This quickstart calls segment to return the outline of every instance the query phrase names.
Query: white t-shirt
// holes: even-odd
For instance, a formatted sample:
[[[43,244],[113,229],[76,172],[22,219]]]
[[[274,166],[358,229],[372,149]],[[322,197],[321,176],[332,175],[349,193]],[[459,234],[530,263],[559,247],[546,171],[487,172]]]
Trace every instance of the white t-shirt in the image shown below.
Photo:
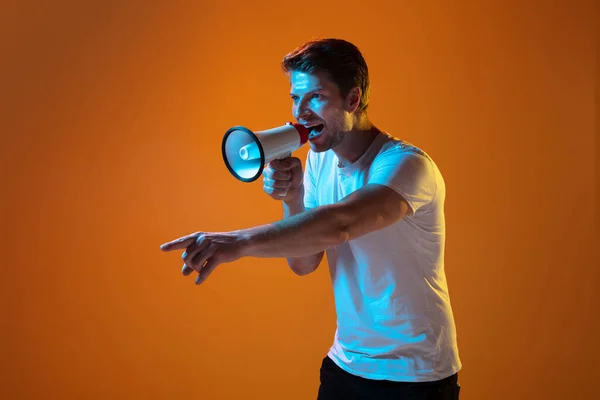
[[[459,371],[461,366],[457,345],[455,326],[444,269],[445,223],[444,215],[445,185],[443,177],[433,160],[424,152],[411,144],[395,138],[388,133],[380,133],[358,161],[343,168],[338,167],[338,158],[332,150],[320,153],[308,152],[305,169],[305,208],[311,208],[335,203],[369,183],[385,184],[401,194],[413,211],[397,223],[326,250],[333,287],[337,317],[337,329],[328,356],[338,365],[349,373],[371,379],[383,379],[395,381],[421,382],[443,379]],[[418,168],[410,168],[410,175],[397,173],[401,164],[410,161]]]

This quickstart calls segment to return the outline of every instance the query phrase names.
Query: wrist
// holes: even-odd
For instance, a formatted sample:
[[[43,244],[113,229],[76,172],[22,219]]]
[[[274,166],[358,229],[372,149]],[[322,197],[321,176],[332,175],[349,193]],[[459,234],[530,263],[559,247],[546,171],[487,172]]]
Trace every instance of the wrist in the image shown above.
[[[288,192],[288,195],[284,198],[282,200],[285,205],[289,207],[294,207],[294,208],[298,206],[303,205],[304,201],[304,189],[303,185],[299,186],[299,187],[292,189]]]
[[[238,251],[241,257],[251,256],[253,252],[253,248],[255,243],[255,237],[256,233],[252,231],[256,229],[251,228],[237,231],[238,237]]]
[[[237,231],[238,235],[238,246],[241,256],[259,257],[269,236],[269,231],[273,228],[272,224],[265,224],[244,229]]]

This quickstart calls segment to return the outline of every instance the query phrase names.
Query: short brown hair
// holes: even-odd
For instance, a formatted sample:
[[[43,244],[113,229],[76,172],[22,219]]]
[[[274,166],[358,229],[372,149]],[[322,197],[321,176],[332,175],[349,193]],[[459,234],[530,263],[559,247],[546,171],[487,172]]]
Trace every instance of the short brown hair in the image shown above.
[[[328,38],[309,41],[284,56],[281,66],[284,72],[297,71],[307,73],[311,73],[317,70],[327,73],[332,81],[337,85],[342,96],[346,97],[352,88],[357,87],[361,88],[361,97],[358,109],[361,113],[368,109],[370,90],[370,84],[367,64],[360,51],[353,43],[340,39]]]

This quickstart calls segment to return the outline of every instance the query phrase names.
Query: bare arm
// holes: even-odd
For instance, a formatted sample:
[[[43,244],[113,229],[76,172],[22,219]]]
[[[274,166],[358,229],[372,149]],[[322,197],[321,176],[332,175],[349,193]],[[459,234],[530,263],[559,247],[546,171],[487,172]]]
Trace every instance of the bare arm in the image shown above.
[[[269,224],[228,232],[196,232],[165,243],[160,247],[164,251],[185,249],[182,258],[185,263],[181,273],[188,275],[194,270],[198,272],[196,284],[202,283],[211,272],[220,264],[234,261],[245,256],[268,258],[274,257],[287,258],[290,265],[296,273],[305,274],[314,271],[321,260],[324,250],[394,224],[414,212],[402,196],[387,186],[385,176],[379,176],[379,185],[377,179],[349,195],[337,203],[304,210],[302,191],[299,185],[292,187],[293,191],[289,192],[290,184],[285,182],[285,176],[281,179],[268,178],[265,187],[270,195],[285,202],[283,219]],[[408,163],[395,174],[406,173],[416,175],[412,170],[415,166]],[[413,192],[409,187],[408,196]]]
[[[240,231],[237,232],[245,237],[246,244],[242,252],[244,256],[267,257],[287,257],[293,263],[298,259],[310,266],[309,259],[314,259],[327,248],[338,245],[373,231],[384,228],[398,221],[406,215],[409,211],[408,203],[395,191],[383,185],[369,184],[348,196],[338,203],[306,210],[276,222]],[[299,202],[292,211],[299,211]]]
[[[283,206],[283,219],[285,220],[305,212],[304,199],[305,190],[303,182],[303,173],[301,160],[296,157],[291,157],[281,160],[274,160],[267,165],[265,169],[263,178],[264,186],[264,191],[273,198],[281,202]],[[288,265],[297,275],[305,275],[310,273],[317,269],[324,255],[323,249],[310,254],[304,254],[297,256],[281,256],[287,258]]]
[[[290,268],[298,275],[306,275],[316,270],[320,264],[324,255],[324,251],[322,250],[314,254],[302,256],[291,257],[287,257],[287,261]],[[284,211],[284,220],[302,213],[305,212],[305,207],[301,198],[291,203],[282,202]]]
[[[236,231],[221,233],[197,232],[166,243],[161,246],[162,251],[185,249],[182,257],[185,263],[181,273],[188,275],[194,270],[198,272],[195,284],[201,284],[219,264],[234,261],[245,256],[268,258],[275,257],[285,257],[297,274],[308,274],[318,267],[317,258],[322,256],[324,250],[390,225],[402,219],[410,210],[408,203],[395,191],[386,186],[377,184],[369,184],[336,203],[306,210],[273,223]],[[300,203],[293,203],[297,208],[289,207],[289,214],[300,211]]]

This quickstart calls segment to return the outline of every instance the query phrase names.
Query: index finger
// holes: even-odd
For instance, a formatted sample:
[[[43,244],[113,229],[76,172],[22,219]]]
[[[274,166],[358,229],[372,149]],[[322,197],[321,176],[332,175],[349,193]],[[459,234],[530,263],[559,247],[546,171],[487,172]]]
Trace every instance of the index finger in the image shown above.
[[[282,159],[276,159],[272,160],[269,164],[270,167],[276,170],[282,171],[286,171],[292,168],[297,164],[293,158],[289,157]]]
[[[196,233],[188,235],[163,244],[159,247],[163,251],[168,251],[180,249],[185,249],[196,241],[197,234]]]
[[[286,180],[290,179],[291,175],[290,171],[287,171],[275,169],[269,167],[265,169],[263,174],[265,179],[280,180]]]

